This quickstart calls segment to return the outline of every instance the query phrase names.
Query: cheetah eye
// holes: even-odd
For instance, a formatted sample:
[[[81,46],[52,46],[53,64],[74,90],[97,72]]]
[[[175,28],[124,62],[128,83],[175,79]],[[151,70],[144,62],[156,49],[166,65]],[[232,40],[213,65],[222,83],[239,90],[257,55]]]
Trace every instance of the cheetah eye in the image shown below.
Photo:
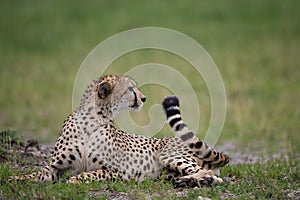
[[[129,91],[134,92],[133,87],[129,86],[131,87],[128,87]]]

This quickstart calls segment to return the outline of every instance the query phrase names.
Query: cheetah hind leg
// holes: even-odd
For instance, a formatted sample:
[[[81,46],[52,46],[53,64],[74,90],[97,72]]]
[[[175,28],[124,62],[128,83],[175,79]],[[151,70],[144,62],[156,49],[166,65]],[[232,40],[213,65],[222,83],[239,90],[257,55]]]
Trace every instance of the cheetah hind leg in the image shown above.
[[[184,176],[177,178],[173,184],[174,186],[174,188],[191,187],[209,186],[213,184],[214,183],[221,183],[224,181],[216,176],[215,177],[213,170],[209,170],[203,169],[201,170],[200,170],[196,173],[189,175]]]

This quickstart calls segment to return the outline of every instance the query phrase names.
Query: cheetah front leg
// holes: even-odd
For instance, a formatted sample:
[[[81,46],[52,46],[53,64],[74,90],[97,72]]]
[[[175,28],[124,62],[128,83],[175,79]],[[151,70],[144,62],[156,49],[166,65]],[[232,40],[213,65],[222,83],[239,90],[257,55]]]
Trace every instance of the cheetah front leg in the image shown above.
[[[49,165],[42,168],[39,172],[35,172],[30,174],[16,176],[10,177],[10,180],[25,180],[27,179],[37,181],[51,181],[56,182],[60,176],[62,176],[65,171],[69,169],[72,169],[76,171],[78,168],[78,164],[76,163],[81,163],[81,158],[80,154],[76,151],[74,151],[71,147],[66,150],[52,152]]]
[[[118,178],[119,178],[118,172],[116,170],[112,170],[104,167],[100,170],[91,171],[87,172],[84,172],[78,175],[72,177],[66,182],[69,183],[75,184],[84,182],[87,183],[91,181],[97,181],[110,180],[114,180]]]
[[[34,172],[30,174],[21,175],[15,176],[10,177],[10,180],[15,180],[17,181],[22,180],[26,180],[43,181],[57,181],[59,174],[59,170],[56,169],[52,167],[48,166],[47,166],[43,168],[38,172]]]

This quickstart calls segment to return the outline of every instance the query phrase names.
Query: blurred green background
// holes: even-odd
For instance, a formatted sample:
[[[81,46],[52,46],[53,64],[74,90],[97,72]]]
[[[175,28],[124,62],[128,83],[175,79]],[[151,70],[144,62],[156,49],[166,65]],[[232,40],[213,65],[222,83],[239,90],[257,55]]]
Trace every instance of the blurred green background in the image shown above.
[[[100,42],[117,33],[133,28],[150,26],[170,28],[186,34],[198,41],[208,52],[219,68],[226,86],[227,98],[227,116],[220,141],[237,141],[259,149],[267,148],[276,151],[284,150],[290,153],[299,153],[300,108],[298,104],[300,99],[300,44],[300,1],[263,0],[245,1],[236,0],[220,1],[181,1],[177,0],[163,1],[156,0],[150,1],[76,1],[56,0],[52,1],[18,0],[1,0],[0,8],[0,129],[16,129],[26,138],[35,138],[44,143],[53,143],[58,136],[63,121],[72,111],[72,96],[73,82],[80,64],[90,51]],[[196,82],[200,77],[189,67],[184,67],[187,63],[171,54],[153,50],[145,50],[131,53],[113,63],[108,71],[121,74],[135,65],[150,62],[155,62],[171,65]],[[205,84],[193,84],[201,100],[201,117],[200,128],[206,130],[210,116],[210,101]],[[149,95],[156,90],[154,86],[141,89]],[[148,102],[148,106],[156,100]],[[161,101],[161,95],[156,101]]]

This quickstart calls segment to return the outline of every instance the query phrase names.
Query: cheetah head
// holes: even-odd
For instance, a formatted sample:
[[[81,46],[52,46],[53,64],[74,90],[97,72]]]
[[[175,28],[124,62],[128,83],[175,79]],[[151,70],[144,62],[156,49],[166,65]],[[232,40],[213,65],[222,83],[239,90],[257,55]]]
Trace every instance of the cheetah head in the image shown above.
[[[135,81],[131,78],[127,76],[108,75],[101,78],[99,82],[96,86],[97,95],[95,95],[96,105],[100,107],[109,109],[115,115],[122,110],[128,109],[138,111],[142,108],[143,104],[146,100],[146,98],[139,90]]]

